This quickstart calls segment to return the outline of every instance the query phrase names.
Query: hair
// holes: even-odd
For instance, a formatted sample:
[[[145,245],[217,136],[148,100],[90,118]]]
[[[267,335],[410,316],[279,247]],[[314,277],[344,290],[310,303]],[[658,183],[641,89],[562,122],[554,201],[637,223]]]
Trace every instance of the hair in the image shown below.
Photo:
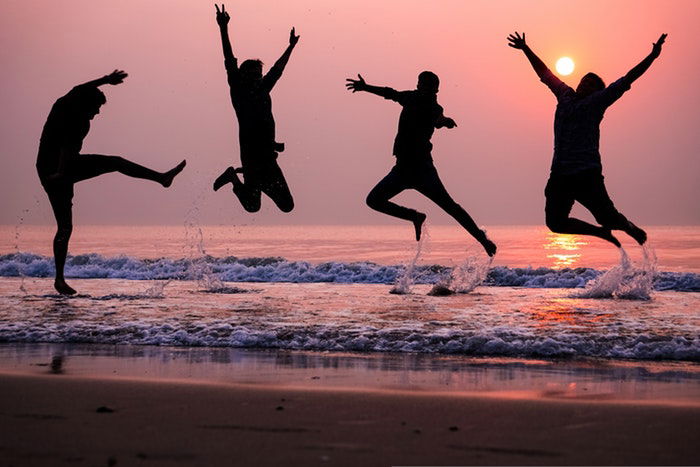
[[[430,71],[424,71],[419,74],[418,79],[419,87],[422,83],[426,87],[433,89],[438,89],[440,82],[438,76],[434,73]]]
[[[582,77],[581,82],[586,79],[588,79],[594,82],[597,88],[597,90],[601,90],[605,88],[605,83],[601,77],[594,73],[590,72],[588,73]]]
[[[261,60],[257,59],[248,59],[244,61],[240,65],[239,69],[243,72],[244,72],[248,69],[254,67],[252,66],[261,67],[262,69],[263,63]]]

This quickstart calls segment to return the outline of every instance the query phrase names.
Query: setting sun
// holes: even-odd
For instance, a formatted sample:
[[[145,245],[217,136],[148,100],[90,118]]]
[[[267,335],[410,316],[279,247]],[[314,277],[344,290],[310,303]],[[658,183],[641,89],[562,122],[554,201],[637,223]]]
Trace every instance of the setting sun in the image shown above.
[[[556,68],[557,72],[561,75],[568,75],[572,73],[575,67],[574,63],[572,59],[568,57],[561,57],[556,63]]]

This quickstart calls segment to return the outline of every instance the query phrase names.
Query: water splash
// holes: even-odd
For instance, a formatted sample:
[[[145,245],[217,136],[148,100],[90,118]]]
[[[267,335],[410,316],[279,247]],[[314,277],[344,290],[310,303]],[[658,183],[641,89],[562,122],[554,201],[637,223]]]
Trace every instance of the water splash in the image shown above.
[[[614,298],[638,300],[650,300],[657,263],[655,252],[650,246],[642,246],[643,258],[641,266],[636,268],[624,249],[620,247],[620,263],[589,283],[584,290],[573,296],[577,298]]]
[[[21,214],[15,227],[15,231],[14,238],[15,241],[14,248],[17,254],[21,253],[19,246],[21,238],[21,230],[24,224],[25,217],[29,214],[30,210],[28,209],[23,209]],[[25,294],[23,295],[28,295],[28,291],[25,286],[25,276],[20,268],[19,273],[20,277],[20,281],[19,290]]]
[[[478,286],[483,283],[487,276],[494,259],[492,256],[485,259],[479,254],[473,254],[467,249],[467,256],[464,262],[453,269],[448,277],[434,285],[428,295],[437,296],[443,296],[455,294],[466,294],[471,292]]]
[[[229,288],[224,284],[214,272],[211,265],[210,257],[206,253],[203,236],[203,232],[199,220],[199,206],[203,198],[203,193],[201,190],[199,195],[195,196],[191,207],[186,214],[184,223],[186,240],[184,248],[189,248],[190,264],[188,268],[188,276],[196,281],[200,289],[214,293],[220,292],[225,294]]]
[[[410,293],[411,286],[415,283],[414,273],[417,264],[425,245],[426,246],[430,244],[428,240],[430,236],[427,224],[427,222],[423,224],[421,238],[416,245],[416,250],[414,255],[397,279],[396,283],[389,293],[401,295]]]

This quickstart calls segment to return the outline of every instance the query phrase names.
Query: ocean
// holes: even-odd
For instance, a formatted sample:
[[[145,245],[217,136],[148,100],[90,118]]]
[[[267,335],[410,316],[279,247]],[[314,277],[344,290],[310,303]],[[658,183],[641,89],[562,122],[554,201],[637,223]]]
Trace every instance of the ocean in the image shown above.
[[[487,232],[500,248],[492,263],[474,241],[457,226],[430,226],[421,243],[414,243],[410,226],[200,226],[190,222],[183,226],[79,226],[75,229],[66,270],[67,282],[80,292],[76,297],[61,297],[53,291],[52,226],[5,226],[0,229],[0,343],[56,343],[276,349],[334,352],[412,353],[475,357],[567,359],[588,358],[621,361],[675,361],[695,365],[700,358],[700,227],[650,227],[648,248],[643,249],[624,238],[624,253],[600,240],[571,235],[557,235],[540,226],[493,227]]]

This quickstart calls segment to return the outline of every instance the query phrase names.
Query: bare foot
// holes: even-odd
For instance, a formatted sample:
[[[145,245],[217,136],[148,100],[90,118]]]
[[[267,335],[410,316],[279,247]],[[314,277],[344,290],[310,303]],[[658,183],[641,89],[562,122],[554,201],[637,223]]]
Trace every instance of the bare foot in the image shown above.
[[[183,170],[186,165],[186,160],[184,160],[175,167],[169,171],[164,173],[163,180],[161,183],[163,187],[167,187],[171,186],[174,178]]]
[[[633,238],[640,245],[644,245],[647,240],[647,235],[645,231],[630,222],[630,226],[625,232]]]
[[[65,295],[72,295],[76,294],[76,290],[75,290],[68,285],[63,279],[56,279],[54,285],[55,288],[60,294]]]
[[[600,238],[601,238],[614,244],[616,247],[621,248],[621,244],[617,238],[612,234],[611,230],[604,230],[604,231]]]
[[[481,243],[489,257],[493,257],[496,254],[497,248],[496,244],[486,237],[482,243]]]
[[[426,215],[422,213],[417,213],[416,219],[413,222],[415,230],[415,235],[416,241],[420,241],[422,230],[422,226],[424,222],[426,219]]]
[[[222,174],[218,176],[213,185],[213,190],[218,191],[222,187],[228,183],[232,183],[235,173],[235,169],[232,167],[227,167]]]

